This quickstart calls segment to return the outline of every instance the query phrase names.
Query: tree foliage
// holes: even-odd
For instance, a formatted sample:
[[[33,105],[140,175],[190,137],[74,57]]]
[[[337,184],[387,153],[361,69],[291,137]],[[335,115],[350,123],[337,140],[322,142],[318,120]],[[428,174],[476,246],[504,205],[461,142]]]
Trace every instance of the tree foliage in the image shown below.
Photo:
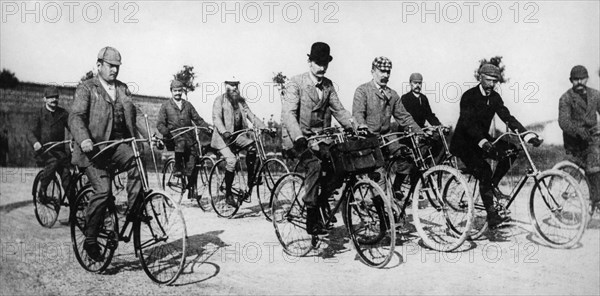
[[[505,69],[505,65],[502,62],[502,56],[495,56],[489,59],[489,60],[484,58],[479,61],[479,65],[477,69],[475,69],[474,74],[475,79],[479,81],[479,69],[485,64],[489,64],[487,63],[497,66],[500,70],[500,76],[498,80],[499,83],[504,83],[508,81],[504,74]]]
[[[3,69],[0,73],[0,88],[5,89],[9,89],[16,88],[16,87],[19,83],[19,81],[15,74],[7,69]]]
[[[286,83],[288,79],[282,72],[278,72],[277,74],[273,73],[274,74],[274,78],[273,76],[272,81],[276,84],[278,89],[279,89],[281,95],[283,96],[285,88],[285,83]]]
[[[80,82],[83,82],[94,77],[94,74],[92,70],[91,70],[86,73],[80,78]]]
[[[184,85],[184,91],[187,95],[188,92],[193,92],[199,84],[194,82],[196,75],[194,72],[194,67],[192,66],[184,65],[182,70],[181,70],[177,73],[173,75],[174,79],[179,81],[183,83]]]

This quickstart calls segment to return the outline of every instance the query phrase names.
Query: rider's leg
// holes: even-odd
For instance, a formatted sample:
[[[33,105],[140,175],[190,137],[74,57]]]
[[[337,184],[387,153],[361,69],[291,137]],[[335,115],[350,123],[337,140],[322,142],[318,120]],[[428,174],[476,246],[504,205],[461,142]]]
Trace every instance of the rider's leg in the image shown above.
[[[303,199],[307,209],[306,229],[308,234],[315,235],[323,234],[327,233],[321,221],[320,211],[318,206],[317,197],[320,174],[321,174],[321,161],[309,149],[300,156],[300,162],[306,172],[304,187],[305,189]]]
[[[85,210],[86,222],[84,249],[93,260],[99,261],[103,260],[97,241],[100,229],[104,220],[111,189],[111,181],[108,172],[93,165],[86,168],[85,173],[92,186],[94,193],[91,197],[88,205]]]
[[[127,170],[127,181],[128,203],[128,212],[131,212],[131,209],[134,204],[136,199],[142,188],[142,184],[139,171],[136,165],[134,156],[132,148],[126,144],[120,144],[113,155],[113,161],[116,165],[119,170]]]
[[[184,162],[185,166],[184,173],[187,178],[188,185],[187,183],[188,188],[194,188],[196,182],[195,167],[198,156],[198,148],[197,144],[189,143],[186,149],[184,156]]]
[[[500,159],[498,163],[494,172],[491,180],[494,191],[495,197],[503,199],[508,199],[511,197],[502,193],[498,188],[501,180],[505,175],[508,171],[518,156],[516,154],[509,157]],[[496,148],[503,153],[510,149],[515,150],[516,146],[505,141],[501,140],[495,144]]]
[[[249,192],[251,192],[252,186],[254,183],[255,177],[255,165],[257,157],[257,153],[255,148],[254,146],[250,146],[247,151],[246,158],[246,163],[248,174],[248,181],[247,179]]]
[[[43,171],[40,180],[40,185],[38,193],[39,198],[42,202],[46,202],[46,190],[49,184],[52,180],[59,165],[57,158],[50,156],[45,159],[45,163]]]
[[[226,203],[232,206],[236,206],[237,202],[234,198],[232,192],[232,186],[235,175],[235,168],[237,160],[235,156],[228,146],[219,150],[220,153],[225,160],[226,164],[226,169],[224,178],[225,184],[225,191],[226,191],[225,195]]]

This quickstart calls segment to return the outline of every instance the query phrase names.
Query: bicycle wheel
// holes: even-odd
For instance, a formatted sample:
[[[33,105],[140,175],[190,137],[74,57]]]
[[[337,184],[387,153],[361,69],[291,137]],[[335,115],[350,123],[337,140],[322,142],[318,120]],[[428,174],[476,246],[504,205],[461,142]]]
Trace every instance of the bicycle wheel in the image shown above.
[[[153,281],[162,284],[170,284],[174,282],[183,270],[185,264],[187,231],[184,218],[180,209],[174,201],[168,197],[166,193],[160,192],[153,192],[145,197],[141,207],[138,211],[134,226],[134,245],[140,257],[140,261],[145,272]]]
[[[85,187],[78,195],[76,199],[75,204],[71,206],[70,217],[70,227],[72,244],[76,259],[83,268],[90,272],[102,272],[107,268],[111,261],[118,244],[118,222],[116,212],[113,207],[108,207],[104,213],[105,218],[98,237],[98,241],[104,260],[99,262],[91,259],[83,248],[86,236],[85,234],[86,226],[86,210],[89,204],[89,200],[93,193],[92,187]]]
[[[170,190],[180,194],[183,192],[183,178],[174,176],[175,171],[174,167],[175,167],[175,158],[169,158],[169,160],[164,164],[162,172],[162,189],[167,191]]]
[[[62,199],[62,189],[57,175],[53,176],[45,191],[45,198],[38,195],[41,185],[41,177],[43,173],[42,169],[36,176],[32,187],[32,191],[34,208],[34,212],[37,220],[40,225],[47,228],[51,228],[55,223],[58,217],[60,210]]]
[[[263,183],[255,187],[256,189],[259,203],[262,211],[268,221],[271,221],[271,196],[272,191],[275,187],[275,183],[285,174],[289,173],[287,166],[279,159],[272,158],[266,160],[262,166],[257,177]]]
[[[487,214],[484,207],[479,190],[478,182],[473,175],[463,175],[464,177],[473,199],[473,219],[469,233],[468,239],[473,240],[480,238],[487,229]],[[467,192],[463,191],[455,191],[461,187],[455,186],[460,183],[453,175],[445,183],[443,196],[452,195],[451,201],[447,203],[451,208],[452,211],[463,212],[468,208],[468,201]]]
[[[367,179],[357,181],[354,186],[345,190],[347,195],[344,206],[345,216],[345,222],[354,246],[362,262],[370,266],[381,268],[385,266],[391,259],[393,254],[395,243],[395,228],[391,202],[380,187],[374,181]]]
[[[210,206],[210,195],[208,191],[209,185],[210,173],[214,165],[214,160],[209,157],[202,157],[196,165],[197,172],[196,177],[195,192],[196,190],[195,198],[198,205],[203,211],[207,211]]]
[[[306,210],[303,199],[305,193],[303,188],[304,180],[304,176],[296,173],[288,173],[280,178],[275,185],[271,198],[272,202],[271,213],[272,221],[276,235],[285,253],[298,257],[304,256],[312,250],[313,246],[313,236],[308,234],[306,230]]]
[[[211,200],[211,204],[214,210],[220,217],[231,218],[237,213],[240,205],[238,202],[236,206],[229,205],[226,201],[225,197],[226,189],[224,177],[226,170],[226,163],[225,159],[220,159],[213,167],[210,174],[209,183],[209,192]],[[238,196],[237,191],[239,194],[241,185],[246,185],[241,179],[239,172],[239,160],[236,165],[236,171],[232,187],[232,191],[237,201]]]
[[[538,235],[552,247],[561,248],[569,248],[575,246],[579,241],[585,229],[587,222],[587,204],[582,195],[576,181],[570,176],[564,172],[553,170],[543,172],[536,177],[534,185],[531,192],[529,212],[531,220]]]
[[[456,169],[445,165],[437,165],[427,170],[416,185],[415,190],[415,197],[422,196],[427,203],[413,202],[413,220],[419,235],[427,247],[435,250],[447,252],[452,251],[461,246],[471,231],[474,204],[472,195],[464,178]],[[447,187],[447,192],[442,191],[442,186]],[[447,182],[451,179],[455,180],[451,182]]]
[[[554,165],[552,169],[563,171],[573,177],[579,186],[584,197],[584,199],[589,200],[589,191],[588,182],[587,178],[583,169],[572,162],[567,160],[564,160]]]

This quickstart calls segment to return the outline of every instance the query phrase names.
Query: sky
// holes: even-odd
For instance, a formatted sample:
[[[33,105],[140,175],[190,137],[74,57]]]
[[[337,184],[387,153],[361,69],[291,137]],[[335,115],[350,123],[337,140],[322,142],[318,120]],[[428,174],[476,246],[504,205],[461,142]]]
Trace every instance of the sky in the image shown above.
[[[94,68],[98,51],[105,46],[113,46],[121,52],[122,64],[118,79],[126,83],[138,94],[170,96],[169,84],[174,74],[186,65],[194,66],[199,87],[187,96],[202,116],[210,122],[213,99],[223,90],[221,82],[233,76],[241,80],[241,89],[255,114],[263,118],[280,118],[280,99],[271,79],[278,71],[289,77],[308,71],[307,55],[313,42],[322,41],[330,45],[333,58],[326,75],[334,82],[343,105],[351,111],[354,91],[361,84],[371,80],[371,63],[376,56],[386,56],[394,62],[389,86],[401,94],[407,91],[409,74],[420,71],[424,78],[423,92],[428,96],[433,110],[445,125],[455,125],[458,118],[460,95],[476,83],[473,73],[481,59],[502,56],[508,81],[497,89],[514,116],[525,124],[554,120],[558,117],[558,99],[570,87],[569,72],[574,65],[585,65],[591,75],[587,85],[598,90],[600,63],[600,1],[455,1],[337,1],[327,2],[305,1],[142,1],[132,2],[100,1],[78,2],[1,1],[0,42],[0,67],[14,72],[21,81],[74,85],[84,73]]]

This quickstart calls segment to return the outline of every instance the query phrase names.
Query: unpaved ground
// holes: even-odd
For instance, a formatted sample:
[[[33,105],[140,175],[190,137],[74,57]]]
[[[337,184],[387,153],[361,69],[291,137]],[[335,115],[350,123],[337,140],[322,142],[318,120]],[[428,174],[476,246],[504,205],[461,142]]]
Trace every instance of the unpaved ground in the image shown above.
[[[310,294],[467,294],[600,295],[600,215],[596,214],[578,246],[569,250],[553,249],[542,245],[528,224],[525,197],[517,202],[512,212],[515,219],[511,226],[467,246],[465,251],[456,253],[439,253],[421,247],[415,233],[401,236],[392,262],[385,269],[373,269],[359,261],[347,237],[342,223],[338,223],[328,241],[323,242],[318,251],[305,258],[296,258],[285,255],[280,247],[271,224],[264,219],[256,204],[245,204],[235,219],[218,219],[213,212],[203,212],[194,204],[184,200],[183,206],[188,229],[189,249],[185,271],[172,287],[158,286],[150,281],[133,255],[133,244],[120,244],[113,262],[105,274],[93,274],[85,272],[76,261],[70,243],[69,228],[58,223],[51,229],[41,228],[35,219],[32,205],[20,203],[15,207],[2,207],[0,214],[0,295],[25,294],[29,295],[80,294]],[[28,199],[32,179],[23,181],[4,177],[0,189],[0,206]]]

